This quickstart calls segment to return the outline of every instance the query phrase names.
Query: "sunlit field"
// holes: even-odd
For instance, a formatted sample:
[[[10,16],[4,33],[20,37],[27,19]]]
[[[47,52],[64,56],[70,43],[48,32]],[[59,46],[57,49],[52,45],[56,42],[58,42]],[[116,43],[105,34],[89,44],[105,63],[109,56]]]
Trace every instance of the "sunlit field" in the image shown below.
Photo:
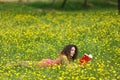
[[[120,15],[118,15],[117,6],[101,8],[95,8],[97,7],[91,8],[84,8],[79,10],[79,9],[74,10],[74,7],[72,8],[73,10],[71,10],[66,7],[62,11],[62,9],[41,8],[30,6],[34,4],[28,4],[6,3],[1,3],[0,6],[0,80],[119,80],[120,78]],[[39,61],[46,58],[55,59],[66,44],[74,44],[78,46],[79,52],[78,58],[75,62],[75,66],[56,66],[44,68],[28,67],[30,68],[20,67],[8,67],[5,65],[14,61]],[[79,60],[82,56],[85,53],[91,54],[93,55],[93,59],[84,67],[84,66],[79,65]]]

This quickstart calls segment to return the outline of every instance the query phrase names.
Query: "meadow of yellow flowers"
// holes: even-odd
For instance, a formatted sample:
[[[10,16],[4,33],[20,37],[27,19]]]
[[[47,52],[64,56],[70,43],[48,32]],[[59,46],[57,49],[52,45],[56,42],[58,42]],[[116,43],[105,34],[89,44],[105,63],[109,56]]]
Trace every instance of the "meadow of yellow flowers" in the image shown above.
[[[0,80],[119,80],[120,78],[120,23],[120,15],[118,15],[117,11],[118,10],[114,8],[110,9],[90,10],[83,10],[71,12],[70,11],[50,10],[40,10],[36,9],[26,6],[23,4],[12,4],[8,6],[7,2],[6,4],[4,4],[0,5]],[[6,67],[6,64],[11,62],[14,61],[39,61],[44,58],[46,58],[55,59],[62,49],[66,44],[76,44],[78,47],[79,51],[78,60],[75,61],[75,65],[73,66],[56,66],[44,68],[40,68],[40,69],[33,67],[28,68],[22,67]],[[78,64],[79,60],[85,52],[86,53],[90,54],[89,53],[93,55],[93,57],[92,61],[87,64],[88,65],[84,67]]]

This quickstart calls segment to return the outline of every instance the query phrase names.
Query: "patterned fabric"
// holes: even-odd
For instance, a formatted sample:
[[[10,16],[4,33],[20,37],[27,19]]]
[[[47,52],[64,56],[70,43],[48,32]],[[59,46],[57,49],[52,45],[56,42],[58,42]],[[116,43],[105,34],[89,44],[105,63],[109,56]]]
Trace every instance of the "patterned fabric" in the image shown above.
[[[56,64],[58,65],[63,64],[61,65],[66,65],[70,64],[70,62],[66,56],[64,55],[59,55],[57,59],[54,60],[50,59],[44,59],[37,63],[38,66],[47,67],[48,66],[52,66]]]
[[[50,59],[43,59],[41,62],[42,65],[45,66],[53,66],[54,65],[54,61]]]

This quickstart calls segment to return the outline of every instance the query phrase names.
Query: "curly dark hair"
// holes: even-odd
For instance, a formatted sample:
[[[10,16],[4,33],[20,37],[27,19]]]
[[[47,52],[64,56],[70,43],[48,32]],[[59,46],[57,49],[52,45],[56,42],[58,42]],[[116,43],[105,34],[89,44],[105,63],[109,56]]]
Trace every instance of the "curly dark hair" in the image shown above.
[[[68,57],[70,54],[71,48],[74,47],[75,47],[75,53],[73,57],[72,58],[73,61],[77,58],[78,54],[78,49],[76,45],[70,44],[68,45],[66,45],[61,52],[61,54],[66,55]]]

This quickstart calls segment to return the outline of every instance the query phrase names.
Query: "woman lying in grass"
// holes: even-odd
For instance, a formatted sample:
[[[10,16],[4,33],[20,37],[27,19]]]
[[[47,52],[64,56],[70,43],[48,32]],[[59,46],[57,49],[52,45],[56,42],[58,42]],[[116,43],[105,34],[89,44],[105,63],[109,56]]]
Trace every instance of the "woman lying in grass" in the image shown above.
[[[40,68],[41,67],[48,67],[56,65],[65,65],[72,64],[77,57],[78,53],[78,49],[76,45],[66,45],[58,56],[55,60],[48,59],[44,59],[40,61],[21,61],[14,64],[12,65],[15,66],[25,66],[23,67],[35,66]]]

